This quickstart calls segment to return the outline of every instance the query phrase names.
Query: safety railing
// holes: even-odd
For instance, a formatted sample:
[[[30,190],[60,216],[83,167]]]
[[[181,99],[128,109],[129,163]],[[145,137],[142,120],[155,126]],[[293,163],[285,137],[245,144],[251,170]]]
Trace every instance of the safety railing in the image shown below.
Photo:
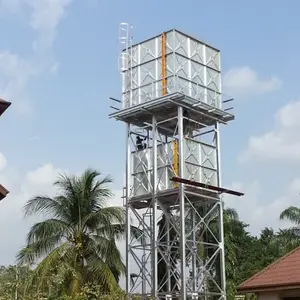
[[[177,76],[167,76],[165,81],[167,84],[166,88],[167,94],[170,94],[178,92],[216,108],[221,109],[228,112],[233,110],[232,103],[233,99],[227,99],[222,102],[221,93],[199,84],[188,80],[185,78],[175,75]],[[163,89],[164,89],[162,85],[163,79],[160,79],[144,85],[139,86],[135,88],[131,89],[128,88],[122,95],[122,99],[109,98],[114,102],[110,107],[114,112],[132,107],[158,98],[163,96]]]
[[[207,87],[195,82],[187,80],[186,78],[177,75],[173,75],[165,78],[165,80],[163,79],[153,81],[150,83],[136,87],[132,89],[128,88],[123,94],[123,103],[122,108],[125,109],[129,107],[137,105],[145,102],[153,100],[162,96],[164,88],[163,86],[163,82],[167,83],[166,89],[168,94],[176,93],[176,92],[184,94],[193,98],[197,100],[208,104],[214,107],[221,108],[221,94]]]

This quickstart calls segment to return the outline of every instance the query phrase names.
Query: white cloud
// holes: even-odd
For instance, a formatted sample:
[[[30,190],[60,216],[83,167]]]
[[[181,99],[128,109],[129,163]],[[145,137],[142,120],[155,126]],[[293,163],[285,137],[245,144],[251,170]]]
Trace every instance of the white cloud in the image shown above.
[[[53,184],[57,178],[58,174],[68,173],[68,171],[54,166],[49,162],[33,170],[30,170],[24,174],[22,174],[17,170],[11,167],[7,163],[4,155],[0,152],[0,183],[10,191],[9,195],[0,202],[0,240],[2,241],[0,249],[0,265],[5,265],[14,263],[16,254],[21,247],[24,246],[27,233],[31,225],[38,220],[37,217],[28,218],[24,218],[22,209],[27,200],[31,198],[32,196],[41,194],[44,195],[53,196],[57,191]],[[114,192],[114,197],[106,203],[111,206],[119,206],[123,204],[121,199],[122,193],[121,189]],[[124,241],[120,243],[120,250],[125,258],[125,246]]]
[[[1,153],[0,154],[0,171],[1,171],[6,167],[7,163],[5,156]]]
[[[44,187],[44,186],[48,187],[49,183],[53,183],[57,178],[57,174],[60,173],[64,173],[65,171],[59,169],[55,169],[51,163],[48,163],[33,171],[29,171],[26,175],[25,178],[25,182],[26,182],[31,186],[35,186]]]
[[[30,24],[33,29],[37,31],[38,35],[38,39],[34,42],[34,50],[43,50],[47,49],[52,46],[55,38],[57,28],[62,18],[64,17],[66,9],[70,4],[73,0],[27,0],[28,5],[32,10],[30,17]]]
[[[58,73],[59,67],[60,66],[58,62],[54,62],[51,67],[50,70],[51,74],[57,75],[56,74]]]
[[[0,3],[0,7],[4,12],[7,11],[11,13],[15,13],[19,11],[21,6],[21,1],[19,0],[1,0]]]
[[[14,106],[20,113],[29,113],[32,109],[28,95],[26,95],[26,87],[33,76],[40,75],[47,71],[55,74],[58,68],[58,63],[54,61],[52,53],[52,47],[57,31],[59,23],[66,13],[66,9],[73,0],[2,0],[0,3],[0,9],[3,13],[20,13],[25,14],[29,11],[27,16],[29,24],[36,34],[36,38],[33,42],[33,53],[29,58],[25,58],[18,54],[4,50],[0,51],[0,93],[1,97],[10,101],[14,102]]]
[[[15,54],[13,54],[7,51],[0,51],[0,93],[1,97],[10,101],[17,101],[13,104],[18,110],[19,112],[24,113],[28,112],[29,108],[29,102],[27,97],[24,92],[30,78],[36,74],[37,72],[34,65],[31,62],[24,59]]]
[[[239,159],[240,162],[244,162],[256,160],[265,161],[275,160],[278,161],[294,163],[300,163],[300,138],[299,134],[300,126],[300,100],[288,103],[278,110],[274,116],[274,126],[272,130],[259,136],[252,136],[249,138],[247,148],[241,155]]]
[[[292,205],[299,206],[300,178],[296,178],[289,185],[283,195],[277,198],[268,200],[259,182],[255,181],[249,184],[238,182],[233,183],[231,188],[245,193],[245,196],[241,197],[226,196],[224,199],[227,207],[235,208],[239,214],[241,220],[250,225],[248,229],[253,235],[258,235],[263,227],[271,227],[275,229],[288,227],[291,224],[287,221],[279,220],[279,215],[283,210]]]
[[[23,176],[16,170],[8,166],[4,169],[0,169],[0,183],[4,185],[10,192],[7,197],[0,202],[0,238],[3,243],[1,243],[0,252],[0,264],[9,264],[14,263],[16,253],[24,245],[27,232],[30,227],[36,219],[24,219],[23,216],[22,207],[29,198],[37,194],[46,194],[50,196],[54,194],[55,190],[52,184],[59,173],[64,172],[60,169],[54,167],[50,162],[34,170],[28,172]],[[0,159],[5,158],[1,153]]]
[[[269,92],[280,89],[282,85],[281,81],[277,76],[272,76],[269,78],[260,78],[257,73],[249,67],[245,66],[243,67],[239,67],[233,68],[226,72],[223,78],[224,82],[224,89],[225,93],[229,95],[240,96],[249,96],[255,94],[261,94]]]

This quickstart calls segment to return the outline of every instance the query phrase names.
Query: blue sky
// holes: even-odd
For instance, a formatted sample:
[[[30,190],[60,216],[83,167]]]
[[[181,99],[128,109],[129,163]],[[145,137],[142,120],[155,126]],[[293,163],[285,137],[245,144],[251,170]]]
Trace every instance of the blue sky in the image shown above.
[[[120,99],[120,78],[117,67],[118,45],[118,24],[124,21],[134,25],[134,41],[141,41],[173,27],[204,40],[221,50],[225,92],[235,98],[235,110],[236,120],[222,130],[222,158],[223,184],[240,189],[247,193],[243,199],[228,199],[228,204],[237,208],[242,218],[250,224],[255,234],[262,225],[278,226],[278,212],[287,205],[298,204],[298,190],[300,183],[297,172],[297,165],[300,161],[297,157],[300,141],[297,133],[300,126],[297,116],[300,112],[299,95],[299,77],[300,61],[297,57],[300,47],[298,36],[300,21],[298,17],[300,2],[289,0],[288,5],[282,1],[158,1],[54,0],[1,0],[0,6],[0,96],[14,103],[1,118],[2,140],[0,152],[7,163],[0,163],[0,178],[11,190],[10,196],[0,204],[0,215],[18,214],[27,197],[38,191],[50,192],[53,179],[58,171],[65,170],[76,172],[90,166],[112,175],[115,180],[114,188],[117,192],[122,188],[125,152],[125,129],[123,124],[108,119],[109,107],[109,95]],[[4,256],[19,245],[25,237],[20,235],[2,251]],[[26,227],[20,217],[14,222],[11,216],[9,225],[17,231],[19,226]],[[272,210],[272,216],[265,217]]]

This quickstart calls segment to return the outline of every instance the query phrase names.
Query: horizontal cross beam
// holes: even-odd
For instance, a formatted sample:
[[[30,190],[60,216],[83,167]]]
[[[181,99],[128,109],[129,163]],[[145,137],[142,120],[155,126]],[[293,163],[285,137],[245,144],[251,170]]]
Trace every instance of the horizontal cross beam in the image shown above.
[[[232,190],[224,188],[198,182],[185,179],[178,177],[173,177],[169,179],[171,180],[171,181],[185,184],[197,187],[199,187],[207,189],[216,191],[221,193],[225,193],[237,196],[242,196],[245,194],[243,193]]]

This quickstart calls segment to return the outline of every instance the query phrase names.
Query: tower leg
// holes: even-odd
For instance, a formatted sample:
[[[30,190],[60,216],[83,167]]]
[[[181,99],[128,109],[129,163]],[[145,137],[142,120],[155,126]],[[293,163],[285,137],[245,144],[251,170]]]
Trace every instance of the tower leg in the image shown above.
[[[130,190],[129,192],[130,184],[130,176],[131,178],[130,169],[130,152],[131,154],[130,147],[130,124],[127,124],[126,129],[126,182],[126,192],[125,196],[126,214],[126,291],[128,295],[130,292],[131,283],[130,280],[131,280],[130,275],[130,266],[129,262],[130,252],[130,243],[131,239],[130,234],[130,227],[131,223],[130,216],[130,208],[128,200],[129,200]]]
[[[180,238],[179,242],[180,252],[180,261],[181,265],[180,269],[181,277],[181,288],[180,290],[181,300],[186,300],[186,283],[187,279],[186,274],[186,250],[185,252],[186,247],[185,226],[185,203],[184,186],[181,182],[179,185],[179,196],[180,218]],[[183,141],[184,137],[183,132],[183,111],[182,107],[178,107],[178,137],[179,141],[178,145],[179,151],[179,167],[178,174],[180,178],[184,177],[184,164]]]
[[[221,253],[220,251],[221,275],[221,286],[223,293],[223,299],[226,300],[226,280],[225,263],[225,259],[224,238],[224,229],[223,210],[223,206],[224,204],[221,197],[220,199],[219,206],[219,231],[220,249]],[[215,141],[217,152],[217,170],[218,184],[219,188],[222,184],[221,175],[221,165],[220,144],[220,134],[219,123],[215,123]]]
[[[158,266],[157,255],[157,238],[158,234],[157,225],[157,201],[156,197],[157,189],[157,125],[156,118],[157,117],[153,116],[152,121],[152,136],[153,142],[152,146],[153,162],[152,188],[152,289],[151,293],[153,298],[157,300],[158,287],[157,274],[158,274],[157,270]]]

